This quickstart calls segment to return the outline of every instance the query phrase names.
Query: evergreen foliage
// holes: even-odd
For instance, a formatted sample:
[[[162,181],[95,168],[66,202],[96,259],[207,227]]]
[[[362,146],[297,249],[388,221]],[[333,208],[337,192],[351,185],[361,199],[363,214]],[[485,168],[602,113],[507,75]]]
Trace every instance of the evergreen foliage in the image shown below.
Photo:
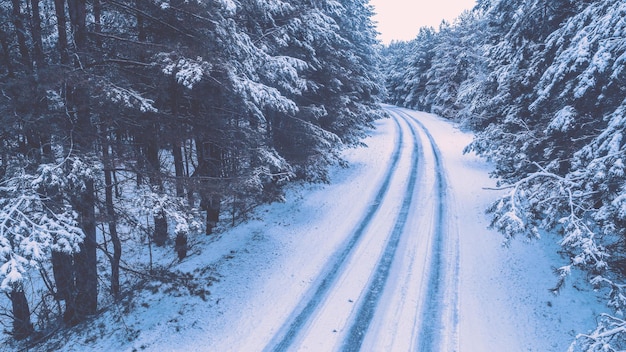
[[[0,290],[7,292],[13,306],[13,335],[20,340],[33,333],[32,321],[48,292],[62,309],[56,316],[73,325],[96,313],[105,297],[98,280],[109,277],[111,295],[116,300],[126,288],[119,276],[124,249],[133,241],[172,247],[172,258],[185,259],[189,237],[211,232],[225,212],[236,222],[258,203],[281,200],[281,189],[290,179],[326,180],[328,165],[337,162],[340,148],[357,144],[373,120],[382,116],[378,103],[384,88],[378,84],[375,29],[371,21],[372,11],[367,1],[232,0],[91,0],[14,0],[0,2],[0,276]],[[108,258],[110,269],[104,271],[97,258]],[[51,321],[34,321],[40,328]],[[145,262],[146,272],[153,269]]]

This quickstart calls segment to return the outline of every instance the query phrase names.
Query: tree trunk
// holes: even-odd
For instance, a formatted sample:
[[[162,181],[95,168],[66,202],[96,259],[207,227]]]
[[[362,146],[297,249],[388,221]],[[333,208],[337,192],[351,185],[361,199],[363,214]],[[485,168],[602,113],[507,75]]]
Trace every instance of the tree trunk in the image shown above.
[[[172,79],[170,85],[171,85],[170,94],[171,104],[172,120],[174,123],[173,130],[176,132],[173,137],[173,147],[172,151],[174,162],[175,175],[176,179],[175,181],[176,193],[178,197],[184,197],[184,186],[183,182],[184,178],[184,165],[182,149],[183,142],[182,139],[183,122],[179,118],[179,90],[177,82]]]
[[[200,207],[206,211],[206,232],[205,230],[206,235],[212,234],[214,229],[219,221],[219,217],[221,208],[221,196],[215,193],[210,194],[202,196]]]
[[[31,0],[32,14],[30,24],[31,22],[31,34],[33,42],[33,52],[34,60],[38,69],[44,68],[45,63],[41,30],[41,21],[39,5],[41,0]]]
[[[75,323],[83,320],[88,315],[95,314],[97,309],[97,285],[98,281],[96,247],[97,249],[96,234],[95,205],[95,188],[93,179],[84,179],[85,187],[74,198],[72,206],[79,214],[79,222],[85,234],[84,240],[80,247],[80,251],[75,256],[76,286],[76,318]],[[90,120],[89,99],[86,87],[74,87],[71,96],[76,113],[76,121],[74,138],[76,149],[82,153],[88,153],[93,149],[92,142],[96,136]]]
[[[56,294],[55,299],[59,301],[63,300],[65,303],[65,310],[63,313],[63,321],[72,325],[76,324],[80,321],[76,316],[76,283],[75,285],[76,275],[74,261],[74,256],[61,252],[53,251],[51,260],[53,269],[53,274],[56,287]]]
[[[172,150],[174,162],[175,174],[176,179],[175,182],[176,189],[176,193],[178,197],[183,197],[185,196],[183,180],[184,180],[184,167],[182,149],[182,144],[180,141],[176,141],[173,146],[173,150]]]
[[[148,138],[145,150],[146,156],[146,160],[149,165],[149,170],[150,182],[153,187],[160,189],[162,189],[162,182],[160,173],[159,147],[156,140],[158,128],[154,128],[153,132]],[[153,239],[156,246],[164,246],[168,238],[168,224],[165,212],[161,211],[154,216],[154,228]]]
[[[28,302],[23,290],[20,286],[19,288],[13,288],[9,295],[12,304],[13,324],[13,335],[16,340],[21,340],[27,338],[33,331],[33,327],[30,318],[30,310]]]
[[[112,175],[113,171],[113,165],[109,153],[109,145],[107,136],[104,136],[103,157],[105,166],[104,170],[105,184],[105,199],[109,232],[113,246],[113,254],[111,260],[111,291],[116,300],[119,296],[120,288],[119,278],[121,254],[122,250],[121,242],[117,232],[116,221],[116,217],[113,200],[113,196],[114,188]]]
[[[66,306],[68,302],[73,300],[72,296],[75,291],[75,286],[74,284],[75,276],[72,256],[62,252],[53,251],[51,260],[53,268],[53,272],[56,288],[56,300],[66,300]]]
[[[76,323],[85,319],[87,315],[95,314],[97,310],[97,285],[98,281],[96,247],[97,249],[95,210],[95,188],[93,179],[84,180],[85,187],[73,199],[73,208],[79,212],[79,222],[85,234],[84,242],[80,244],[80,250],[75,256],[76,288],[76,299],[75,303],[76,315],[72,323]],[[82,153],[88,153],[93,149],[92,142],[96,136],[90,120],[89,99],[86,87],[73,87],[70,97],[73,101],[73,105],[76,112],[76,121],[74,138],[76,149]]]
[[[69,57],[68,47],[67,28],[67,22],[65,14],[65,0],[54,0],[55,8],[55,12],[57,19],[58,43],[60,57],[60,61],[62,65],[69,65],[70,60]]]
[[[85,49],[86,45],[87,34],[86,29],[86,0],[67,0],[70,19],[72,26],[72,31],[74,38],[74,42],[76,46],[76,50],[79,52]]]
[[[11,63],[11,59],[9,47],[7,34],[0,27],[0,44],[2,47],[2,59],[3,63],[6,68],[8,76],[11,77],[13,76],[13,71]]]
[[[167,220],[166,215],[162,210],[156,215],[154,217],[154,227],[155,225],[153,237],[155,245],[163,247],[166,243],[168,238],[168,234],[167,230],[168,224]]]
[[[77,323],[84,320],[88,316],[97,313],[98,287],[96,226],[95,211],[95,188],[93,179],[84,179],[84,188],[80,193],[75,195],[73,201],[73,207],[79,212],[79,222],[86,236],[80,246],[80,250],[75,256],[76,287],[75,306],[75,317],[69,323]],[[71,90],[68,96],[75,112],[75,130],[74,139],[76,149],[81,153],[88,153],[93,151],[93,142],[97,136],[95,129],[91,122],[91,115],[89,107],[89,91],[88,86],[70,82]],[[83,65],[79,54],[86,52],[86,5],[85,0],[67,0],[76,52],[74,66],[79,68]]]
[[[201,177],[203,176],[218,179],[222,174],[222,152],[221,148],[213,143],[208,143],[198,140],[196,143],[196,147],[198,159],[198,167],[196,171],[197,175]],[[200,208],[206,212],[206,216],[205,233],[208,235],[212,234],[214,227],[218,224],[221,207],[221,194],[215,191],[216,187],[212,185],[208,185],[200,188],[201,199]],[[207,183],[212,181],[201,180],[200,183]]]
[[[76,284],[76,323],[84,320],[87,316],[95,314],[97,311],[98,281],[96,248],[97,250],[96,233],[94,184],[94,180],[85,180],[85,189],[80,200],[75,204],[74,208],[79,210],[80,223],[85,234],[84,240],[80,246],[80,250],[75,256]]]
[[[94,31],[96,34],[95,44],[98,49],[102,49],[102,39],[98,36],[102,31],[102,24],[101,20],[102,12],[101,1],[99,0],[92,0],[93,4],[94,26]]]
[[[13,26],[14,24],[22,64],[28,69],[32,69],[32,64],[26,40],[25,32],[26,33],[22,19],[23,16],[21,11],[20,4],[20,0],[11,0],[12,4]]]
[[[180,262],[181,261],[187,256],[187,234],[183,232],[179,232],[176,234],[175,243],[175,250],[177,253]]]
[[[144,22],[145,21],[144,17],[141,13],[145,10],[145,7],[143,3],[146,0],[136,0],[136,7],[138,10],[136,14],[136,22],[137,38],[139,42],[144,42],[147,40],[147,36],[145,27]]]

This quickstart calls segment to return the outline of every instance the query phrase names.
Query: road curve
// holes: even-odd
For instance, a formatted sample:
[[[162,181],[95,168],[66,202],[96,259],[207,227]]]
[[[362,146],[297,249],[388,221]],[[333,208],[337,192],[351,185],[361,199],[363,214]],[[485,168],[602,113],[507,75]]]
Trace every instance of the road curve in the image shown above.
[[[318,278],[263,351],[309,350],[314,351],[404,350],[411,351],[458,351],[457,331],[458,319],[457,307],[458,253],[454,236],[457,232],[449,217],[446,176],[438,147],[426,127],[413,116],[398,108],[388,106],[387,110],[395,121],[398,137],[385,177],[362,219],[339,250],[331,258]]]

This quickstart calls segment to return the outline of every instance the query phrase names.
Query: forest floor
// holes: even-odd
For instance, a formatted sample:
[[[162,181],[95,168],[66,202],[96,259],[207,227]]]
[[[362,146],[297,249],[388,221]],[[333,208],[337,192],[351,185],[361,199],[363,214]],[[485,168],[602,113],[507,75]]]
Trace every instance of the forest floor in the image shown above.
[[[179,263],[165,263],[180,275],[169,282],[155,279],[145,288],[125,297],[120,308],[106,309],[100,316],[48,341],[34,349],[73,351],[330,351],[335,350],[392,351],[566,351],[576,335],[595,328],[595,316],[607,309],[583,277],[574,272],[557,296],[549,290],[558,282],[552,270],[567,263],[557,254],[559,237],[544,233],[543,239],[529,243],[519,239],[503,247],[503,236],[487,228],[489,223],[485,210],[499,195],[488,175],[490,165],[473,154],[463,154],[463,148],[471,141],[472,135],[431,114],[387,107],[392,118],[379,121],[362,148],[347,150],[344,155],[350,167],[333,169],[330,184],[295,184],[288,188],[285,202],[259,206],[249,220],[232,228],[225,220],[216,236],[193,239],[190,256]],[[159,259],[159,248],[151,253]]]

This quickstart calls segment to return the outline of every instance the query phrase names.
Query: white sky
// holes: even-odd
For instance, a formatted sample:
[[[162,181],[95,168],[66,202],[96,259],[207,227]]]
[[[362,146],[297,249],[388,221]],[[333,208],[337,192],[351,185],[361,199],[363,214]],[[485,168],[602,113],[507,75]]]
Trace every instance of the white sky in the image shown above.
[[[476,4],[476,0],[370,0],[370,4],[374,5],[376,14],[373,20],[377,22],[378,31],[381,33],[380,38],[385,45],[394,40],[410,40],[416,37],[420,27],[429,26],[437,28],[443,19],[451,21],[466,9],[470,9]]]

